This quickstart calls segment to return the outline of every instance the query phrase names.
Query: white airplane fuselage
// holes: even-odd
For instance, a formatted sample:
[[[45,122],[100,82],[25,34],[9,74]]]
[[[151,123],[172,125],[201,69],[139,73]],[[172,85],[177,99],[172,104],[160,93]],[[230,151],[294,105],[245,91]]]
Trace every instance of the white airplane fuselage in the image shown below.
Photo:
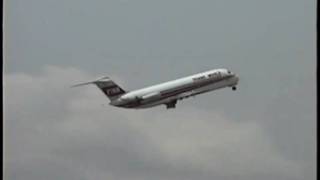
[[[207,92],[226,87],[232,87],[233,90],[236,90],[236,85],[238,84],[239,78],[235,74],[230,71],[226,69],[215,69],[217,70],[212,70],[190,76],[167,82],[160,84],[137,90],[125,93],[120,95],[116,98],[111,100],[110,105],[118,107],[139,109],[144,108],[148,108],[164,104],[169,108],[175,108],[177,101],[186,98]]]

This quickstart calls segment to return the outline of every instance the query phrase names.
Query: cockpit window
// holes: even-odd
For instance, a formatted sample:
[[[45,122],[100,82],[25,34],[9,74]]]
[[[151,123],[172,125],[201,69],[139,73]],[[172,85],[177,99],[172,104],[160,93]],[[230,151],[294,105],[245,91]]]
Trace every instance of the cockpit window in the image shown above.
[[[231,73],[228,69],[228,72],[227,70],[228,74],[232,74]]]

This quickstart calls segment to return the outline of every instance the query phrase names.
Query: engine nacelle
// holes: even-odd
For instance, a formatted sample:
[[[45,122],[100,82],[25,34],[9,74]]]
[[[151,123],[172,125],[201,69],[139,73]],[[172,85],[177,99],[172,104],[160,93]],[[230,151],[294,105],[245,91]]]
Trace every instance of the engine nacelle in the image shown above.
[[[154,92],[156,93],[152,93],[142,96],[141,100],[142,99],[144,101],[148,101],[146,102],[156,100],[160,98],[161,98],[161,94],[158,92]]]

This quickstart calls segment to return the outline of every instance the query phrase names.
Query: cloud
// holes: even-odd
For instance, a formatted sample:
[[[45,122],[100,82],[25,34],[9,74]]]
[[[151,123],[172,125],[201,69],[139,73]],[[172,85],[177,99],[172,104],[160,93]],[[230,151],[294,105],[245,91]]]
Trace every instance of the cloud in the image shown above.
[[[35,75],[20,73],[5,74],[5,175],[6,179],[22,179],[26,180],[49,179],[153,179],[241,179],[302,179],[302,167],[294,161],[285,158],[278,152],[268,137],[259,121],[235,121],[225,116],[222,112],[205,110],[190,106],[184,106],[168,112],[164,107],[144,110],[131,110],[119,109],[108,105],[108,100],[98,89],[93,86],[72,89],[68,87],[75,83],[93,79],[97,77],[78,69],[53,66],[48,66],[43,69],[42,73]],[[121,76],[115,79],[122,81]]]

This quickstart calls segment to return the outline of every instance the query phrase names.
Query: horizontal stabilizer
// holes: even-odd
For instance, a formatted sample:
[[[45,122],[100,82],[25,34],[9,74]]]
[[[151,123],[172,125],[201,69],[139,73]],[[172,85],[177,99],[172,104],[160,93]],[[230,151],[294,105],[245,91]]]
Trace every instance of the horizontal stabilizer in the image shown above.
[[[76,87],[87,85],[95,83],[93,82],[95,81],[91,82],[81,83],[80,84],[72,85],[71,88]]]
[[[105,76],[104,77],[98,78],[98,79],[93,81],[87,82],[76,84],[71,86],[71,88],[76,87],[83,86],[91,84],[95,84],[97,82],[101,80],[105,80],[106,79],[110,80],[109,77]]]

